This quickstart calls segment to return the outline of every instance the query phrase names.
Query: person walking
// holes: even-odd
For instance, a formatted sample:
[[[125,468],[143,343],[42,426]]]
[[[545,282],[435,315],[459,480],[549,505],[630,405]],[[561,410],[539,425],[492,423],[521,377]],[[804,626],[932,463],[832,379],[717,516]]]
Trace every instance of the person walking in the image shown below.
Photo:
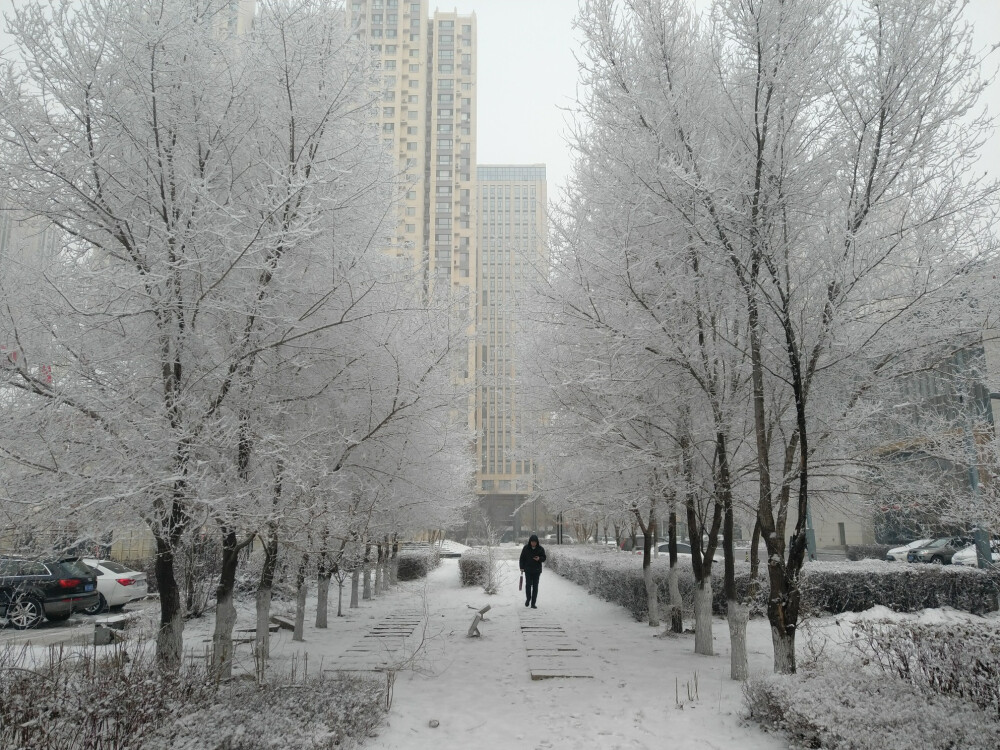
[[[544,549],[539,543],[537,535],[532,534],[522,550],[519,561],[520,572],[524,575],[526,584],[525,590],[526,598],[525,606],[536,607],[539,578],[542,571],[542,564],[546,559],[546,554]]]

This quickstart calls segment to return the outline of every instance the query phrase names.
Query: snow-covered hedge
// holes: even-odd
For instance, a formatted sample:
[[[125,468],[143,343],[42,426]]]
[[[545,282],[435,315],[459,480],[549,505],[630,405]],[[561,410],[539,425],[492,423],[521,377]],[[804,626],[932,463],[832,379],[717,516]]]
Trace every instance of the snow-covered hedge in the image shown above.
[[[855,562],[812,562],[805,566],[802,579],[803,606],[808,611],[836,614],[848,611],[862,611],[876,605],[883,605],[895,611],[910,612],[925,608],[945,606],[977,614],[997,610],[1000,575],[965,567],[915,565],[868,560]],[[646,594],[642,579],[641,557],[598,547],[553,546],[548,549],[547,567],[586,588],[590,593],[623,606],[639,621],[646,619]],[[669,569],[668,559],[664,556],[653,560],[654,578],[657,583],[662,616],[666,614],[669,597],[667,577]],[[686,612],[691,612],[695,582],[689,564],[680,563],[678,581]],[[725,614],[726,606],[722,592],[721,559],[714,565],[713,610],[718,615]],[[745,599],[751,583],[748,563],[736,563],[737,591]],[[757,595],[751,605],[752,614],[765,612],[768,583],[763,577],[758,580]]]
[[[1000,622],[987,620],[971,623],[950,622],[945,624],[903,623],[864,620],[854,623],[851,644],[864,663],[886,675],[902,679],[920,689],[932,691],[938,694],[958,697],[979,707],[1000,722]]]
[[[260,750],[276,748],[323,750],[349,748],[375,731],[385,714],[385,685],[356,677],[277,683],[264,687],[242,680],[221,684],[207,677],[202,666],[185,666],[177,675],[165,676],[158,674],[151,646],[121,644],[108,648],[51,651],[43,661],[37,661],[37,653],[10,646],[0,649],[0,748],[42,750],[119,750],[126,747],[147,750]]]
[[[485,583],[490,562],[489,556],[486,549],[481,548],[473,548],[462,553],[458,563],[461,586],[477,586]]]
[[[801,670],[795,675],[770,675],[754,677],[745,683],[744,694],[749,716],[763,727],[788,733],[796,747],[830,750],[882,750],[886,748],[961,748],[965,750],[996,750],[1000,745],[1000,726],[976,706],[954,695],[936,695],[930,698],[925,691],[908,682],[848,666],[837,667],[828,664],[821,670]]]
[[[378,728],[384,714],[384,686],[370,679],[341,677],[265,688],[240,687],[218,700],[195,711],[174,717],[142,745],[143,750],[274,750],[278,748],[295,748],[299,750],[343,750],[357,747]]]
[[[851,561],[856,561],[866,559],[885,560],[888,551],[898,545],[850,545],[845,548],[846,558]]]
[[[440,557],[436,547],[428,545],[427,547],[418,547],[403,549],[397,554],[397,580],[402,581],[414,580],[426,577],[429,571],[440,565]]]

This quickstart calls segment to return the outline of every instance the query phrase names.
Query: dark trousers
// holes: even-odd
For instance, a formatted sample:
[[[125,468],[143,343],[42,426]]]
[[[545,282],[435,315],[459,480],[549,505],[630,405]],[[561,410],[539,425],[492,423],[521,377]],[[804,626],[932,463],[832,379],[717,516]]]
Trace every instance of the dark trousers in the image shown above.
[[[525,587],[526,603],[530,603],[531,605],[535,605],[537,597],[539,579],[540,577],[540,572],[533,572],[525,571]]]

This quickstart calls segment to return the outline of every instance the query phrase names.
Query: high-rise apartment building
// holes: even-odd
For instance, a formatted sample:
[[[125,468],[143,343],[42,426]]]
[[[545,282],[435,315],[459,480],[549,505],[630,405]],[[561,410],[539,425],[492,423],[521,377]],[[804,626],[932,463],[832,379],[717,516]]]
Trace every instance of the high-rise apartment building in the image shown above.
[[[476,223],[473,208],[476,172],[476,16],[436,11],[430,18],[427,0],[349,0],[349,17],[356,38],[368,43],[381,61],[383,82],[377,123],[385,141],[396,157],[404,192],[395,232],[387,250],[411,261],[427,294],[456,293],[468,303],[458,313],[460,325],[468,325],[469,343],[454,357],[453,371],[456,382],[470,386],[470,397],[464,408],[470,428],[473,420],[471,387],[475,376],[474,324]]]
[[[429,19],[427,0],[350,0],[351,18],[357,38],[366,41],[381,60],[384,86],[377,123],[388,145],[394,150],[406,190],[392,247],[397,255],[410,258],[423,278],[426,289],[474,288],[474,245],[476,234],[472,201],[475,185],[476,133],[476,17],[438,11]]]
[[[544,267],[547,235],[545,164],[527,165],[479,165],[476,202],[479,228],[478,250],[477,361],[478,381],[476,391],[475,419],[478,459],[478,490],[495,522],[510,518],[531,492],[535,467],[533,459],[523,451],[524,425],[522,421],[515,340],[525,322],[519,318],[520,300],[525,292],[529,275]],[[525,525],[538,526],[537,509],[533,518],[524,519]]]

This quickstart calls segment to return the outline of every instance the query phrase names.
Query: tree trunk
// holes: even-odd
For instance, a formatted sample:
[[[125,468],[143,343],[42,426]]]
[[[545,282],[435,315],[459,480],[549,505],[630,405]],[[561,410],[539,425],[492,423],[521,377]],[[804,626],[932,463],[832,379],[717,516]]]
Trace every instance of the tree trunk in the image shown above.
[[[217,679],[229,679],[232,675],[233,644],[232,635],[236,623],[237,615],[233,597],[240,547],[235,530],[223,528],[222,562],[219,580],[216,591],[216,611],[215,624],[212,641],[212,672]]]
[[[377,549],[377,554],[375,564],[375,574],[374,591],[376,596],[383,594],[383,546],[380,544]]]
[[[710,575],[696,584],[694,592],[695,629],[695,654],[714,655],[712,629],[713,624],[712,611],[712,579]]]
[[[677,550],[677,516],[675,503],[671,503],[668,518],[668,542],[670,569],[668,575],[668,587],[670,598],[670,631],[677,634],[683,633],[683,600],[679,589],[678,576],[679,572],[677,568],[678,561]]]
[[[255,651],[256,657],[259,664],[269,658],[269,624],[274,576],[276,571],[278,548],[275,525],[269,523],[268,538],[264,545],[264,559],[256,597],[256,614]]]
[[[744,682],[748,677],[748,663],[746,633],[749,616],[749,605],[730,599],[727,603],[727,616],[730,634],[731,650],[731,679]]]
[[[308,554],[304,554],[299,566],[296,578],[297,587],[296,608],[293,635],[293,641],[303,641],[304,622],[307,593],[307,580],[306,573],[308,565]]]
[[[774,655],[774,667],[776,673],[787,674],[792,674],[796,671],[795,650],[795,642],[794,631],[787,632],[783,632],[778,628],[772,626],[772,639]]]
[[[327,628],[328,608],[328,598],[331,576],[330,571],[321,571],[318,575],[317,581],[318,589],[317,593],[318,599],[316,617],[315,623],[317,628]]]
[[[359,592],[360,570],[356,568],[351,572],[351,595],[349,607],[352,608],[359,608]]]
[[[643,578],[647,596],[648,618],[648,625],[652,627],[659,627],[659,609],[657,588],[649,558],[649,549],[647,546],[644,553]]]
[[[683,632],[683,600],[679,589],[678,576],[679,572],[675,563],[671,565],[668,574],[668,586],[670,598],[670,631],[679,634]]]
[[[397,564],[398,554],[398,541],[394,541],[391,547],[388,563],[389,581],[391,586],[395,587],[398,583],[398,568]]]
[[[342,605],[344,582],[345,584],[345,577],[342,573],[337,575],[338,589],[338,598],[337,617],[343,617]]]
[[[371,566],[370,561],[366,560],[363,565],[363,585],[362,598],[365,600],[372,600],[372,583]]]
[[[155,574],[159,593],[160,609],[160,624],[156,639],[156,661],[161,672],[176,672],[181,666],[183,643],[183,610],[181,606],[180,593],[174,574],[174,555],[170,542],[157,533],[155,537],[157,552],[155,563]]]

